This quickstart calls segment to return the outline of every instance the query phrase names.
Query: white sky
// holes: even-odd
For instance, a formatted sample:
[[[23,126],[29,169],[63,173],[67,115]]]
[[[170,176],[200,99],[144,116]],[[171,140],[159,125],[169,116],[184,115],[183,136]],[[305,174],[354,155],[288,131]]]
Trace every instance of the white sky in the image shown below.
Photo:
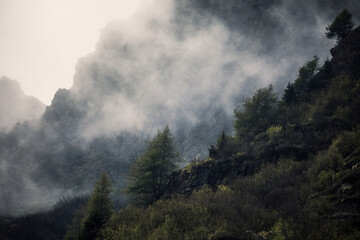
[[[93,51],[100,34],[100,30],[104,27],[106,23],[114,19],[126,19],[134,13],[141,0],[0,0],[0,77],[5,76],[19,81],[25,94],[34,96],[49,105],[55,92],[60,88],[71,88],[76,63],[78,59]]]

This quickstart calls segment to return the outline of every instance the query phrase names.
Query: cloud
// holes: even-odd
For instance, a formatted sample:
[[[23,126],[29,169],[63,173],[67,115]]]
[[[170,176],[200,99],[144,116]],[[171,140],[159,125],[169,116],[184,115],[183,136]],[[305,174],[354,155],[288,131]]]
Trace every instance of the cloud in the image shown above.
[[[148,139],[168,124],[175,134],[177,143],[182,153],[188,160],[197,156],[206,157],[210,144],[214,144],[223,130],[230,134],[232,130],[233,108],[241,108],[242,99],[251,96],[258,88],[273,84],[281,97],[284,86],[296,78],[298,68],[315,54],[325,59],[333,42],[326,39],[322,30],[330,17],[345,6],[332,1],[329,7],[319,8],[320,1],[269,1],[265,3],[244,1],[191,1],[208,5],[186,5],[187,1],[163,0],[147,0],[134,16],[126,21],[114,20],[103,29],[95,51],[79,60],[71,89],[61,89],[55,95],[52,103],[36,123],[19,125],[6,135],[0,134],[0,199],[5,199],[0,205],[0,212],[15,213],[17,209],[29,209],[30,205],[25,199],[45,204],[42,195],[49,193],[47,203],[52,203],[61,192],[73,189],[88,191],[100,171],[107,170],[117,184],[125,178],[128,167],[142,152]]]
[[[251,44],[253,48],[237,50],[241,47],[248,46],[251,40],[239,32],[234,33],[216,17],[209,16],[200,24],[195,21],[196,14],[189,9],[185,15],[181,15],[179,10],[173,1],[163,1],[147,1],[144,7],[140,9],[137,14],[127,21],[115,21],[107,25],[103,30],[95,52],[79,61],[72,91],[81,99],[85,99],[90,105],[80,133],[89,137],[96,137],[113,132],[117,133],[123,130],[135,129],[152,133],[167,124],[172,124],[179,118],[193,125],[203,120],[200,109],[221,107],[226,109],[226,114],[231,118],[237,96],[250,96],[257,88],[281,81],[290,76],[294,77],[293,68],[299,66],[299,62],[303,61],[309,56],[271,56],[259,53],[260,41]]]
[[[27,96],[23,93],[18,82],[15,81],[3,76],[0,79],[0,132],[6,132],[10,131],[15,124],[19,122],[21,123],[26,120],[32,120],[39,117],[43,113],[45,109],[45,105],[37,99],[33,97]]]

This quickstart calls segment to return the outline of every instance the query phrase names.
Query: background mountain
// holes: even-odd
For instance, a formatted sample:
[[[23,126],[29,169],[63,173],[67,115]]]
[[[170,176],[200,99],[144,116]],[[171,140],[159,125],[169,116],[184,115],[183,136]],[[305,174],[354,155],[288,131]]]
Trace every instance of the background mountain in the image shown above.
[[[148,139],[167,124],[174,133],[181,154],[187,160],[207,157],[209,145],[214,144],[223,130],[228,134],[232,133],[233,108],[241,108],[243,99],[250,96],[259,88],[272,83],[276,89],[283,89],[289,81],[295,79],[299,66],[315,54],[324,59],[333,43],[324,37],[325,28],[337,13],[345,7],[354,14],[354,21],[358,23],[360,6],[357,1],[270,1],[264,3],[260,1],[171,1],[160,0],[145,2],[131,19],[124,21],[113,21],[103,29],[95,51],[80,59],[76,67],[73,86],[69,89],[60,89],[55,95],[51,104],[37,121],[19,124],[8,133],[0,135],[0,214],[18,214],[48,208],[63,194],[90,190],[95,178],[105,169],[119,188],[124,186],[129,165],[142,153]]]
[[[3,76],[0,80],[0,132],[6,132],[10,131],[13,126],[17,123],[21,123],[27,120],[32,120],[39,117],[45,110],[45,105],[41,101],[34,97],[26,96],[23,92],[18,82]]]

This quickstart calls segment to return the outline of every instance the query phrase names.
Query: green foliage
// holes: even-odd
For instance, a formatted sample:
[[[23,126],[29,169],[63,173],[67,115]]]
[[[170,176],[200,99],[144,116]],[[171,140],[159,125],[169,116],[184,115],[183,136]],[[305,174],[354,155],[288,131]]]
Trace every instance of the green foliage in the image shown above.
[[[192,162],[179,172],[180,179],[178,183],[186,185],[186,192],[193,191],[186,196],[176,195],[163,200],[162,196],[172,182],[170,177],[180,159],[175,147],[174,139],[168,127],[161,131],[149,142],[146,150],[137,160],[130,172],[128,191],[134,203],[114,214],[109,196],[111,192],[111,185],[105,174],[100,178],[86,207],[80,207],[74,214],[72,225],[69,225],[65,239],[236,239],[360,239],[359,199],[360,173],[360,85],[359,76],[350,70],[334,76],[339,66],[328,60],[320,68],[318,56],[311,60],[306,62],[299,70],[298,76],[294,83],[288,84],[281,102],[278,101],[272,86],[258,90],[253,97],[247,99],[242,110],[235,110],[235,119],[234,124],[235,138],[224,133],[218,138],[216,145],[209,149],[209,159],[202,162]],[[36,238],[45,236],[49,239],[56,235],[46,234],[49,227],[37,227],[39,233],[27,230],[31,224],[43,225],[42,215],[18,220],[0,228],[0,232],[12,227],[20,232],[14,239]],[[327,29],[327,37],[335,38],[339,41],[345,37],[352,27],[351,14],[344,10]],[[66,226],[63,214],[56,213],[54,218],[45,215],[53,225]],[[108,153],[108,144],[96,141],[92,147],[100,147],[104,159],[115,157]],[[67,150],[70,156],[82,156],[81,152],[74,147]],[[216,174],[205,167],[216,166]],[[207,180],[211,186],[198,186]],[[225,8],[233,0],[221,3]],[[100,164],[109,166],[105,160]],[[220,1],[212,1],[215,5]]]
[[[330,81],[332,77],[332,67],[330,61],[327,60],[320,68],[319,65],[319,58],[315,55],[312,60],[306,62],[299,70],[298,76],[294,83],[289,82],[287,86],[284,91],[282,99],[287,106],[292,105],[295,103],[308,102],[314,98],[311,96],[317,96],[310,93],[320,90],[327,86]]]
[[[132,207],[131,206],[119,211],[119,212],[111,221],[108,227],[103,232],[103,237],[106,239],[189,239],[203,239],[208,235],[210,231],[207,225],[211,220],[210,216],[205,207],[197,204],[192,204],[183,198],[176,198],[171,200],[159,200],[145,210]]]
[[[283,130],[282,126],[278,125],[279,126],[273,126],[273,125],[269,127],[266,131],[266,132],[268,136],[271,141],[275,141],[279,139],[283,134]]]
[[[107,239],[209,239],[225,238],[253,239],[254,235],[263,235],[277,226],[286,237],[293,233],[287,220],[278,220],[280,213],[285,212],[284,216],[297,216],[294,211],[298,206],[298,195],[299,173],[303,169],[303,165],[290,160],[284,160],[277,164],[268,165],[257,174],[246,178],[242,178],[230,185],[219,185],[215,191],[207,186],[193,192],[188,198],[184,196],[175,196],[170,199],[156,201],[145,209],[136,208],[131,206],[119,211],[110,221],[102,233],[102,238]]]
[[[157,201],[146,209],[139,209],[130,206],[122,210],[112,219],[103,233],[102,238],[107,239],[167,239],[171,240],[176,239],[187,239],[191,240],[204,239],[216,239],[217,237],[232,236],[250,236],[244,229],[243,225],[243,221],[238,218],[241,217],[237,208],[242,208],[240,204],[237,200],[239,195],[235,193],[226,186],[219,187],[218,191],[214,191],[206,187],[194,192],[189,198],[178,196],[168,200],[161,200]]]
[[[190,163],[186,164],[186,166],[181,170],[184,171],[191,172],[192,169],[196,166],[200,166],[204,163],[215,160],[212,158],[208,158],[202,161],[191,161]]]
[[[345,131],[341,134],[335,139],[330,147],[325,151],[319,152],[315,159],[315,161],[312,165],[308,170],[308,176],[310,184],[313,192],[318,192],[322,190],[328,189],[332,187],[341,180],[339,177],[339,173],[345,168],[347,164],[348,158],[351,154],[358,150],[360,146],[360,131],[359,129],[351,131]]]
[[[322,93],[317,99],[315,103],[312,107],[311,112],[312,118],[322,124],[321,120],[325,117],[330,117],[336,119],[341,120],[346,128],[351,128],[358,124],[360,120],[360,101],[359,97],[360,91],[360,82],[355,80],[353,77],[345,73],[338,76],[331,81],[329,88],[326,92]]]
[[[107,176],[105,172],[101,176],[99,180],[95,183],[95,187],[91,197],[88,203],[87,210],[82,226],[79,239],[89,240],[97,238],[101,230],[106,224],[109,220],[113,212],[112,207],[112,202],[109,196],[112,191],[111,187],[111,183]]]
[[[268,87],[257,90],[253,97],[246,100],[244,104],[244,109],[240,111],[235,110],[235,115],[234,128],[237,139],[241,142],[246,142],[248,141],[257,134],[267,129],[267,127],[276,122],[277,112],[277,95],[274,93],[272,85]]]
[[[181,161],[179,154],[176,150],[173,136],[170,131],[167,125],[164,130],[159,132],[148,144],[147,148],[141,157],[140,156],[132,167],[129,173],[129,181],[130,183],[127,191],[131,196],[133,203],[147,206],[148,205],[161,198],[165,190],[171,173],[177,169],[177,163]]]
[[[290,160],[283,159],[274,164],[269,164],[265,166],[257,173],[248,177],[239,179],[236,183],[236,189],[248,193],[253,198],[259,201],[260,205],[270,208],[282,211],[284,215],[287,214],[292,214],[299,206],[299,188],[302,178],[302,172],[305,168],[304,164]]]
[[[122,210],[112,218],[106,228],[102,232],[102,238],[109,239],[229,239],[233,238],[244,239],[349,239],[356,239],[360,231],[358,227],[359,218],[343,211],[341,207],[344,201],[358,201],[358,195],[352,195],[348,198],[344,198],[346,189],[341,191],[341,186],[348,181],[358,181],[358,171],[360,132],[356,125],[360,125],[359,109],[360,84],[354,77],[345,73],[332,78],[331,65],[329,61],[319,68],[319,58],[315,57],[299,69],[299,76],[293,84],[289,84],[283,99],[283,104],[279,104],[271,86],[257,91],[253,97],[246,100],[242,111],[235,111],[235,122],[234,127],[237,140],[223,133],[219,138],[216,145],[210,148],[208,161],[219,159],[225,159],[235,162],[239,172],[246,173],[235,180],[228,178],[218,180],[219,185],[212,188],[206,186],[194,191],[188,196],[177,196],[164,200],[151,199],[146,208],[136,208],[132,206]],[[194,167],[201,168],[202,162],[191,162],[183,170],[184,177]],[[151,165],[156,161],[149,161],[149,165],[141,165],[149,168],[140,176],[153,176]],[[293,151],[300,155],[281,155],[274,157],[280,151],[286,152]],[[139,190],[138,194],[148,194],[145,187]],[[334,121],[341,121],[340,125],[332,125]],[[248,143],[249,149],[239,147]],[[148,152],[145,159],[152,159]],[[346,218],[341,218],[341,214],[345,214]]]
[[[235,180],[230,176],[223,176],[216,180],[216,184],[210,183],[212,187],[204,186],[194,191],[188,196],[173,196],[169,199],[158,200],[152,186],[160,186],[151,181],[151,177],[157,174],[153,169],[158,166],[154,151],[148,149],[138,161],[134,175],[141,187],[134,188],[137,198],[142,200],[147,208],[136,208],[132,206],[122,210],[114,216],[101,235],[107,239],[259,239],[356,239],[360,233],[358,215],[346,212],[359,198],[357,190],[353,190],[358,182],[360,131],[356,128],[360,123],[360,84],[357,78],[347,73],[334,76],[332,70],[333,62],[327,61],[319,68],[319,58],[316,56],[301,67],[297,78],[294,83],[289,83],[283,97],[283,101],[279,103],[271,85],[259,90],[250,98],[246,100],[242,111],[235,110],[234,128],[235,138],[222,134],[215,145],[209,149],[209,162],[218,159],[228,160],[214,163],[231,162],[227,165],[218,165],[225,169],[236,166],[235,172],[240,176]],[[191,162],[181,172],[185,182],[204,177],[191,175],[191,179],[185,179],[192,168],[201,169],[204,164],[200,162]],[[347,184],[348,180],[356,183]]]
[[[296,95],[295,90],[294,83],[291,83],[289,82],[285,90],[284,89],[284,94],[282,98],[283,101],[287,104],[288,104],[288,105],[293,103],[296,102]]]
[[[310,80],[314,77],[318,70],[319,59],[316,55],[315,57],[314,55],[313,60],[307,61],[299,70],[298,77],[295,81],[294,86],[298,94],[300,94],[308,90],[308,84]]]
[[[295,81],[294,83],[295,101],[304,101],[308,100],[308,93],[313,89],[310,89],[311,84],[309,84],[315,76],[319,69],[319,58],[315,55],[312,60],[306,62],[299,70],[298,77]]]
[[[345,159],[350,156],[353,152],[359,148],[360,144],[360,131],[358,128],[357,130],[349,131],[345,131],[334,140],[333,145],[337,150],[343,159]]]
[[[349,13],[345,8],[340,14],[336,16],[335,20],[328,26],[326,28],[326,37],[330,39],[336,39],[338,43],[340,41],[347,36],[348,33],[352,30],[354,25],[352,21],[352,15],[353,14]]]
[[[86,215],[86,207],[85,205],[81,205],[78,209],[75,210],[73,219],[72,220],[72,224],[68,225],[67,227],[67,231],[65,236],[65,240],[78,240],[80,237],[81,232],[84,219]]]
[[[221,136],[218,138],[217,143],[215,148],[212,144],[211,147],[209,150],[209,158],[221,159],[225,159],[231,156],[237,152],[238,150],[238,145],[234,138],[230,136],[225,135],[225,132],[223,131]]]
[[[330,82],[333,77],[332,69],[332,65],[330,61],[328,60],[326,60],[322,66],[318,68],[318,70],[316,74],[309,80],[308,85],[308,89],[311,91],[315,91],[320,90],[327,86]]]
[[[212,146],[208,149],[209,153],[209,158],[217,158],[218,154],[218,150],[215,146],[211,145]]]
[[[88,197],[84,196],[79,196],[75,197],[71,196],[64,196],[59,199],[55,205],[54,208],[46,212],[38,213],[24,216],[12,217],[8,217],[0,216],[0,239],[30,239],[32,240],[63,239],[66,231],[67,225],[71,224],[75,210],[86,203]]]
[[[286,240],[293,239],[294,236],[294,232],[293,231],[290,227],[288,222],[283,220],[281,217],[276,223],[271,230],[271,239],[276,240]]]

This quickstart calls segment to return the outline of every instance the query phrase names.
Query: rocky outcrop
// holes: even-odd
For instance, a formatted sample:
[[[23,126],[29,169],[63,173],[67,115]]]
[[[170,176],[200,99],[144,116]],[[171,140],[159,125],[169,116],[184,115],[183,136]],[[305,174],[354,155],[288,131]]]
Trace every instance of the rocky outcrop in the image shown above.
[[[204,161],[191,163],[181,170],[172,174],[170,182],[165,197],[168,197],[174,194],[190,195],[193,190],[199,190],[202,186],[207,185],[213,188],[221,184],[225,184],[232,179],[237,176],[242,175],[246,173],[246,169],[244,167],[243,162],[246,158],[243,156],[237,156],[237,158],[229,158],[225,160],[216,160],[210,158]]]
[[[339,44],[330,50],[331,54],[333,57],[331,61],[333,68],[333,73],[338,74],[344,71],[352,74],[353,76],[358,77],[360,76],[360,27],[357,28],[350,32],[344,39],[339,42]]]
[[[318,140],[309,136],[314,133],[313,126],[309,125],[297,126],[288,126],[287,130],[293,136],[283,136],[281,140],[270,140],[266,132],[259,133],[249,144],[247,152],[241,152],[219,159],[214,159],[210,158],[203,161],[190,163],[185,167],[179,171],[172,174],[165,196],[166,197],[176,194],[190,195],[192,191],[197,190],[206,185],[214,189],[221,184],[227,184],[239,176],[246,176],[256,173],[261,167],[264,164],[276,161],[281,158],[287,158],[296,159],[299,161],[306,159],[308,155],[316,152],[320,149],[326,148],[329,144],[319,144]],[[311,141],[304,140],[309,138]],[[293,137],[296,141],[292,140]]]

